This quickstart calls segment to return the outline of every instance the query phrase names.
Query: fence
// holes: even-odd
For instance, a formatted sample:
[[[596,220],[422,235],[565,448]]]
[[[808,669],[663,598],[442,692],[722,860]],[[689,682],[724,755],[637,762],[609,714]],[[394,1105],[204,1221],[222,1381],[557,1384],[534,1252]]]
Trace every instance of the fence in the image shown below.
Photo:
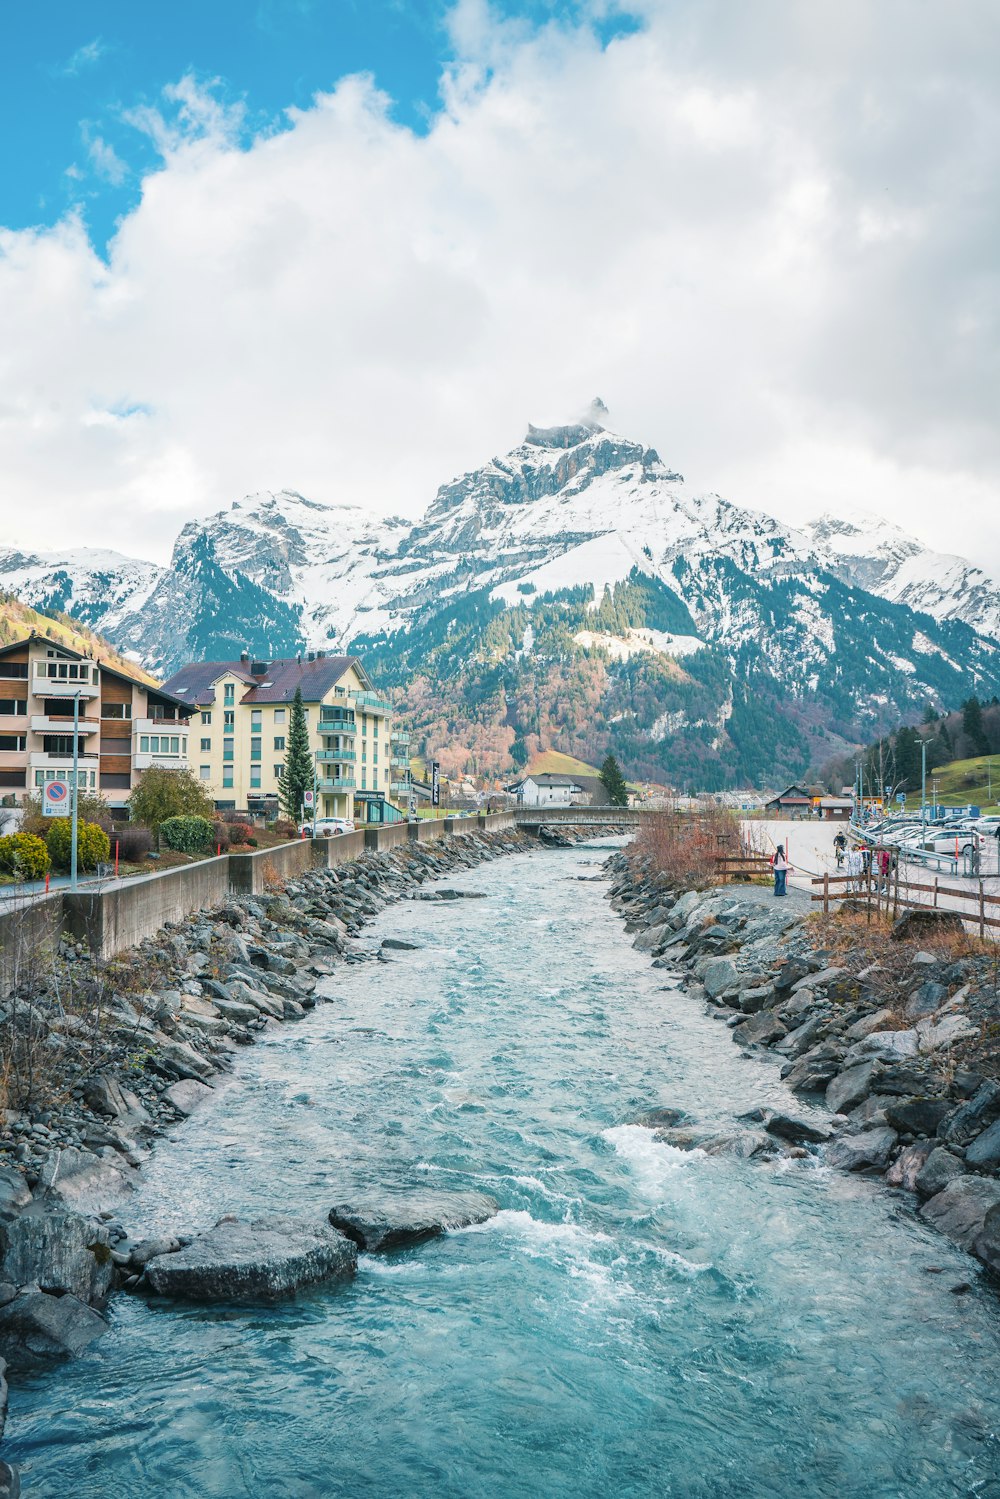
[[[823,887],[811,895],[812,902],[822,902],[824,912],[829,912],[832,900],[855,898],[864,900],[869,922],[873,914],[890,914],[895,919],[901,909],[933,909],[950,910],[964,921],[978,926],[979,936],[985,939],[987,927],[1000,927],[1000,914],[987,914],[987,908],[1000,910],[1000,895],[986,894],[982,879],[972,888],[942,884],[937,876],[932,885],[901,878],[899,865],[883,878],[869,869],[860,874],[831,875],[827,873],[812,879],[811,885]],[[941,897],[972,903],[974,910],[940,906]],[[845,887],[841,894],[831,887]],[[929,900],[916,898],[929,895]]]
[[[760,877],[771,878],[772,868],[769,857],[750,853],[737,856],[716,856],[714,862],[717,876],[722,880],[737,878],[751,879]]]

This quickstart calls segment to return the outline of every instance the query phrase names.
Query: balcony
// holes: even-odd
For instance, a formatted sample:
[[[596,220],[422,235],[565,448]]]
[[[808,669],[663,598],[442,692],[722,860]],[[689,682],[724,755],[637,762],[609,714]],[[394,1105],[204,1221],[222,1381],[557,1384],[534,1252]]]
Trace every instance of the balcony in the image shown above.
[[[327,792],[353,789],[356,783],[354,777],[335,776],[320,778],[317,782],[317,787],[319,791]]]
[[[167,754],[150,752],[148,753],[136,753],[133,757],[133,766],[136,772],[151,768],[158,768],[188,770],[190,761],[188,754]]]
[[[392,744],[409,745],[411,736],[409,730],[395,729],[391,732],[390,739]]]
[[[411,781],[403,781],[399,782],[392,782],[390,789],[392,795],[404,798],[408,798],[413,788]]]
[[[74,722],[73,715],[33,715],[30,720],[30,728],[34,733],[72,734]],[[81,717],[78,722],[78,734],[83,735],[90,735],[98,732],[100,728],[100,721]]]
[[[394,751],[391,756],[390,764],[392,768],[408,771],[410,767],[410,761],[408,755],[399,755]]]
[[[134,733],[141,733],[186,732],[189,728],[191,721],[187,718],[176,719],[153,717],[146,717],[141,719],[123,720],[104,720],[104,725],[122,724],[123,731],[130,723]],[[105,733],[111,732],[110,728],[105,727]]]
[[[54,754],[48,754],[44,752],[30,752],[28,758],[29,768],[34,769],[39,768],[72,770],[74,761],[72,755]],[[91,768],[97,765],[99,758],[98,753],[81,751],[78,756],[79,766]]]
[[[99,680],[83,681],[48,677],[40,672],[36,671],[33,679],[32,690],[35,695],[46,698],[72,698],[79,692],[81,699],[93,699],[100,696]]]
[[[316,752],[316,762],[323,763],[355,762],[357,753],[352,749],[325,749]]]
[[[375,693],[362,691],[351,691],[351,697],[353,701],[368,711],[389,715],[393,712],[391,703]]]
[[[354,732],[356,718],[353,709],[321,708],[319,724],[321,732]]]

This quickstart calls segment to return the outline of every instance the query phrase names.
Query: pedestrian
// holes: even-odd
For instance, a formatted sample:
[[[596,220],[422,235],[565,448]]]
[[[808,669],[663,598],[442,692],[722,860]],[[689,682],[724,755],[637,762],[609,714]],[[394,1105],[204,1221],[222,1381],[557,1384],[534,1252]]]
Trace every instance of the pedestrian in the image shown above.
[[[787,891],[786,887],[787,877],[791,867],[786,858],[783,844],[778,846],[775,853],[770,861],[774,877],[774,893],[776,897],[786,895]]]
[[[881,848],[878,852],[876,858],[879,881],[879,888],[881,892],[888,893],[889,885],[889,877],[891,866],[891,855],[888,848]]]
[[[860,889],[864,870],[864,860],[862,851],[855,847],[848,852],[847,859],[848,891],[853,892]]]

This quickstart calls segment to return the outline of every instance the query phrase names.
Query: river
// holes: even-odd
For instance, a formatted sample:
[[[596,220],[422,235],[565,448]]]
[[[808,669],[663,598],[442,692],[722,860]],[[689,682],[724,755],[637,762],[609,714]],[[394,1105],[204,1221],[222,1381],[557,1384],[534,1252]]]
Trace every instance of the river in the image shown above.
[[[248,1216],[281,1209],[316,1217],[364,1184],[420,1182],[490,1191],[502,1207],[493,1221],[385,1258],[362,1256],[357,1277],[266,1308],[184,1307],[121,1296],[112,1304],[112,1330],[89,1355],[14,1389],[5,1456],[22,1464],[26,1499],[330,1499],[410,1499],[570,1499],[748,1499],[910,1499],[1000,1495],[1000,1314],[967,1258],[919,1223],[907,1202],[878,1185],[829,1172],[813,1161],[762,1165],[675,1151],[629,1119],[661,1103],[721,1123],[765,1101],[801,1112],[769,1059],[744,1059],[722,1024],[635,951],[595,881],[602,850],[581,847],[506,857],[462,878],[463,888],[489,891],[489,900],[392,906],[369,930],[368,946],[391,934],[423,944],[388,963],[342,964],[326,983],[334,1001],[239,1054],[237,1072],[212,1104],[160,1145],[123,1217],[130,1229],[196,1231],[229,1210]]]

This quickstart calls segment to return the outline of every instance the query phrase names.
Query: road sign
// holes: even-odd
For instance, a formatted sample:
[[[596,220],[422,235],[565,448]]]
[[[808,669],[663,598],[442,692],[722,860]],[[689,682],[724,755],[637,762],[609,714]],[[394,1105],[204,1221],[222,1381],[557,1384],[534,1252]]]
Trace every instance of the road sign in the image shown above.
[[[898,805],[905,805],[906,801],[906,796],[905,792],[898,792],[896,798]]]
[[[304,791],[303,798],[304,806],[308,808],[312,808],[314,804],[314,791],[310,788]]]
[[[55,817],[63,817],[68,815],[70,810],[70,789],[65,781],[53,779],[44,784],[42,792],[42,811],[44,816]]]

